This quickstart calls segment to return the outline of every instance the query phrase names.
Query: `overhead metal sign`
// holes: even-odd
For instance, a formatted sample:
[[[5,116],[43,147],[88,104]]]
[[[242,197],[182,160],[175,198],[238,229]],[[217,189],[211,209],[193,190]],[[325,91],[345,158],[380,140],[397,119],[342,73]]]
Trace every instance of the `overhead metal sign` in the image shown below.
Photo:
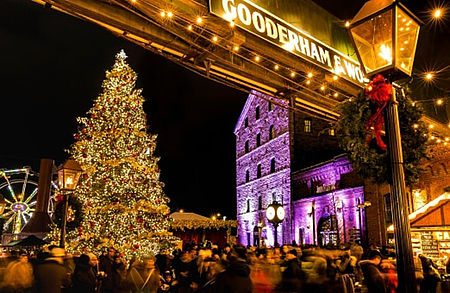
[[[210,12],[228,21],[233,21],[235,25],[257,36],[325,69],[359,85],[363,85],[364,79],[364,75],[358,62],[325,44],[297,28],[280,18],[267,11],[248,0],[209,0]]]

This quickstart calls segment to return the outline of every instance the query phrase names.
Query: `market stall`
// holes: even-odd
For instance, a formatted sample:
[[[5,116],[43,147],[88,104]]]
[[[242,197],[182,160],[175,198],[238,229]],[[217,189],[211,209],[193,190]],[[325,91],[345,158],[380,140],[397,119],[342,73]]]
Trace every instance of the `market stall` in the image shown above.
[[[183,241],[183,245],[187,243],[192,243],[201,244],[208,241],[221,247],[228,243],[233,243],[232,229],[238,226],[237,221],[231,220],[223,220],[211,219],[194,213],[184,212],[175,212],[170,215],[171,220],[172,218],[170,231],[174,234],[173,235],[179,238]]]

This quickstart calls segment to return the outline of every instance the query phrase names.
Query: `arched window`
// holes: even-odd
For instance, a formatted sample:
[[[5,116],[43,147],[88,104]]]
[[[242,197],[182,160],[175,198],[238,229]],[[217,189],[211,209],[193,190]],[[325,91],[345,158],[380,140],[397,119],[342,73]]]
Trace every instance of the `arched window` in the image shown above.
[[[269,140],[273,139],[274,137],[274,127],[272,124],[269,129]]]
[[[261,136],[259,132],[257,135],[256,141],[256,145],[258,148],[261,144]]]
[[[260,117],[260,109],[258,105],[256,108],[256,110],[255,117],[257,121]]]
[[[275,158],[272,158],[271,161],[270,169],[270,173],[274,173],[275,171],[275,167],[276,167],[275,165],[276,161],[275,163]]]
[[[246,170],[246,183],[249,182],[250,177],[249,170]]]
[[[248,139],[245,143],[245,153],[248,153],[249,151],[249,143]]]
[[[258,164],[257,167],[257,178],[261,178],[261,164]]]

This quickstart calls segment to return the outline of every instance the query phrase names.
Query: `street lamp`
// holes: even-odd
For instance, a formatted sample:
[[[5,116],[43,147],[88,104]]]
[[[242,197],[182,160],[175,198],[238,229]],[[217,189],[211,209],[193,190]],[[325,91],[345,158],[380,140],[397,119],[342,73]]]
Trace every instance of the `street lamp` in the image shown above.
[[[278,202],[274,201],[267,207],[266,212],[266,217],[269,222],[273,224],[274,228],[275,235],[274,240],[274,246],[277,247],[278,245],[277,232],[277,228],[280,223],[284,221],[285,215],[285,211],[282,205],[281,206]]]
[[[82,170],[79,164],[73,159],[69,157],[58,169],[58,182],[59,188],[63,193],[63,216],[61,228],[60,241],[60,247],[64,248],[65,244],[66,226],[67,219],[68,199],[68,193],[67,195],[63,192],[73,192],[75,189],[81,174]]]
[[[372,77],[376,74],[384,74],[391,82],[411,75],[418,36],[421,21],[404,6],[396,0],[371,0],[366,2],[351,22],[349,27],[350,35],[355,45],[358,58],[367,75]],[[416,288],[409,222],[408,218],[403,165],[403,159],[399,121],[398,108],[395,88],[393,88],[389,103],[387,104],[386,121],[386,130],[387,134],[392,176],[391,189],[393,217],[397,255],[397,266],[399,286],[398,292],[416,292]]]

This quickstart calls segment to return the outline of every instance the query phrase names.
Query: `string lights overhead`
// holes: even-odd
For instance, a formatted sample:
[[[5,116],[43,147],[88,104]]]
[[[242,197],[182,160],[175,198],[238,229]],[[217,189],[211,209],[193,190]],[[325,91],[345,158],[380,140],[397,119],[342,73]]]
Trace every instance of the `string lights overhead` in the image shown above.
[[[196,16],[194,20],[189,20],[168,10],[164,11],[164,18],[171,19],[171,24],[177,25],[181,25],[191,33],[195,35],[195,40],[202,39],[210,42],[216,46],[226,49],[243,59],[269,71],[292,84],[292,90],[303,89],[302,93],[312,96],[315,95],[322,97],[331,104],[335,104],[340,102],[330,98],[338,98],[342,101],[351,101],[351,96],[337,89],[333,88],[332,84],[339,80],[339,75],[333,75],[329,84],[323,82],[323,77],[318,80],[313,79],[314,75],[313,71],[305,72],[295,70],[284,66],[267,57],[250,50],[241,44],[233,44],[232,39],[215,34],[208,30],[207,19],[205,16]],[[447,67],[439,70],[430,70],[421,74],[421,78],[427,82],[433,82],[438,74],[450,68],[448,65]],[[446,15],[446,7],[438,7],[430,11],[430,14],[433,19],[443,19]],[[446,104],[447,97],[442,97],[426,100],[421,100],[413,103],[423,103],[429,101],[434,101],[438,107]],[[152,7],[158,14],[159,8],[147,1],[142,1],[148,7]],[[229,29],[235,29],[235,24],[232,18],[228,20]],[[347,27],[351,24],[348,21],[342,24]],[[130,0],[131,3],[135,3],[140,0]],[[210,53],[214,55],[215,52],[207,52]],[[166,23],[159,23],[160,26]],[[165,29],[170,30],[170,28],[165,27]],[[198,48],[199,45],[193,44]],[[221,56],[215,56],[221,59]],[[369,81],[365,78],[365,82]]]

